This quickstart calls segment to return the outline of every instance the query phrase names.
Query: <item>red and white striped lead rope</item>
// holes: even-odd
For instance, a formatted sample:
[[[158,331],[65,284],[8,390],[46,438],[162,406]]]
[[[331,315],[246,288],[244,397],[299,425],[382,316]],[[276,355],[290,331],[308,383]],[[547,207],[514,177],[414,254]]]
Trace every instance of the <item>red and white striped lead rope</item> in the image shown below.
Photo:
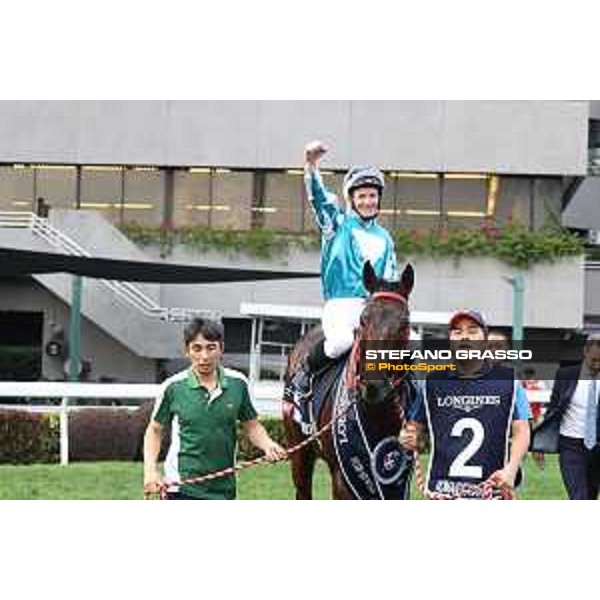
[[[426,488],[425,481],[423,474],[419,453],[415,449],[414,454],[414,462],[415,478],[417,486],[422,495],[427,499],[434,500],[457,500],[465,497],[458,494],[447,494],[431,491]],[[509,500],[514,499],[514,495],[511,490],[504,487],[500,488],[500,492],[499,497],[497,492],[498,486],[490,478],[482,483],[472,486],[477,489],[481,489],[481,496],[483,500],[492,500],[496,499]]]
[[[267,462],[265,455],[252,460],[242,461],[231,467],[225,469],[200,476],[182,479],[178,481],[163,481],[160,486],[159,492],[161,500],[167,499],[169,487],[190,484],[200,484],[227,476],[248,468]],[[462,496],[455,494],[444,494],[426,489],[419,453],[415,449],[414,454],[414,466],[416,483],[419,490],[426,499],[435,500],[461,500]],[[289,460],[290,456],[315,441],[325,432],[332,427],[335,421],[344,414],[355,404],[357,400],[352,400],[342,411],[336,414],[320,429],[301,442],[286,449],[287,456],[285,460]],[[480,487],[482,491],[482,499],[487,500],[492,500],[496,498],[494,494],[497,487],[494,482],[489,479],[474,487]],[[501,499],[508,500],[515,498],[512,491],[501,487]]]
[[[255,459],[246,461],[242,461],[231,467],[225,469],[200,476],[182,479],[178,481],[163,481],[160,486],[159,492],[161,500],[167,499],[168,491],[170,487],[191,484],[198,484],[228,476],[240,471],[263,463],[267,461],[266,456],[262,456]],[[291,455],[307,446],[317,439],[326,431],[332,427],[335,421],[352,407],[357,401],[353,399],[343,410],[336,414],[320,429],[301,442],[286,449],[287,458],[283,460],[288,460]]]

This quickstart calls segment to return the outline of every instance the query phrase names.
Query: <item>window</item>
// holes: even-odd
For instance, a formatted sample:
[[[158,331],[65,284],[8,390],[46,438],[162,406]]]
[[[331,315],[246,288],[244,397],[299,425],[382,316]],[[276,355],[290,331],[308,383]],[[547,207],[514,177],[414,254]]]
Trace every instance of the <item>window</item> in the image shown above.
[[[494,221],[500,226],[504,225],[510,221],[513,221],[529,227],[530,222],[532,187],[532,179],[527,177],[509,177],[501,176],[499,180],[497,199],[495,210],[493,214]]]
[[[265,174],[265,187],[262,206],[254,208],[260,210],[263,214],[263,226],[267,228],[286,231],[298,232],[302,231],[304,192],[303,172],[299,170],[287,172],[269,172]]]
[[[174,226],[180,227],[202,226],[217,229],[245,230],[250,228],[253,176],[252,172],[207,167],[175,172],[174,209]]]
[[[76,208],[77,171],[75,166],[61,165],[41,165],[33,167],[34,171],[34,186],[33,195],[34,199],[42,197],[51,208],[59,208],[72,209]]]
[[[33,169],[23,165],[16,166],[10,165],[0,166],[0,210],[7,211],[21,211],[30,212],[34,210],[33,181]]]
[[[392,230],[397,227],[398,216],[397,207],[397,197],[398,179],[391,173],[385,173],[385,187],[380,206],[380,211],[378,221],[383,227]]]
[[[209,222],[211,206],[211,179],[209,169],[192,169],[175,171],[173,222],[175,227],[209,226]]]
[[[108,220],[116,224],[121,223],[124,217],[122,209],[123,185],[124,171],[122,167],[98,166],[84,166],[81,171],[80,209],[85,210],[95,210]]]
[[[124,222],[134,222],[141,225],[158,226],[163,222],[165,187],[164,182],[165,172],[153,167],[135,167],[126,170],[124,174],[124,190],[123,203],[121,208]]]
[[[213,200],[210,224],[212,228],[219,229],[246,230],[250,229],[252,215],[251,211],[252,199],[253,172],[248,171],[231,171],[217,168],[213,175]]]
[[[397,179],[394,183],[395,195],[396,227],[408,228],[427,229],[438,227],[440,222],[441,198],[440,178],[437,174],[421,173],[396,173],[391,176]]]
[[[588,148],[600,148],[600,119],[589,119],[588,142]]]
[[[460,228],[480,228],[485,221],[488,213],[488,191],[495,191],[493,187],[489,190],[490,179],[487,175],[469,174],[444,174],[442,202],[442,212],[445,224],[451,227]]]

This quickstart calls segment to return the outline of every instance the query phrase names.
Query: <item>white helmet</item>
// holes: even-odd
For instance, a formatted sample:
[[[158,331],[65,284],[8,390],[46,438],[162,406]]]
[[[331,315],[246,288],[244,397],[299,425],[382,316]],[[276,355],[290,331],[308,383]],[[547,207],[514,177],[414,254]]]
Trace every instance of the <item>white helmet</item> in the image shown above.
[[[383,174],[376,167],[365,167],[355,166],[350,169],[344,177],[343,186],[343,193],[345,198],[349,200],[352,191],[361,187],[373,187],[378,189],[381,196],[385,187],[385,182]]]
[[[350,169],[344,177],[343,186],[343,194],[346,201],[350,203],[354,211],[358,212],[351,198],[353,190],[363,187],[372,187],[377,189],[380,203],[385,185],[384,175],[376,167],[365,167],[355,166]],[[371,219],[376,217],[375,214]]]

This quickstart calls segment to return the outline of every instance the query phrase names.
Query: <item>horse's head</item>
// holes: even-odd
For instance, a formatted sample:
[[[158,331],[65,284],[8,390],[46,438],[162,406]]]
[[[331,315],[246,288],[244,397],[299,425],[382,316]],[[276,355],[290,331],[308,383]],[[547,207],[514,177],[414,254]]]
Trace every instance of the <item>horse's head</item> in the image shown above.
[[[387,281],[377,277],[371,263],[366,262],[363,271],[363,280],[365,287],[371,295],[362,313],[360,321],[360,327],[357,333],[357,342],[364,340],[397,341],[404,346],[408,343],[410,332],[410,313],[408,303],[408,298],[414,286],[414,270],[410,263],[406,266],[398,282]],[[358,383],[362,396],[367,402],[376,403],[385,400],[396,391],[402,379],[402,375],[398,376],[389,375],[380,380],[363,380],[359,378]]]

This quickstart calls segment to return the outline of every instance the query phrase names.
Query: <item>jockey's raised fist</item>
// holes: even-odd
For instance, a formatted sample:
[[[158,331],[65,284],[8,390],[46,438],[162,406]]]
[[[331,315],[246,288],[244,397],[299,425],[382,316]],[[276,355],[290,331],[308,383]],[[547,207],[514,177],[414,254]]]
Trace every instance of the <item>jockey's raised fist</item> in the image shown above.
[[[323,142],[319,141],[315,141],[308,143],[305,147],[305,159],[308,164],[312,166],[316,166],[318,162],[325,154],[328,150],[327,146]]]

